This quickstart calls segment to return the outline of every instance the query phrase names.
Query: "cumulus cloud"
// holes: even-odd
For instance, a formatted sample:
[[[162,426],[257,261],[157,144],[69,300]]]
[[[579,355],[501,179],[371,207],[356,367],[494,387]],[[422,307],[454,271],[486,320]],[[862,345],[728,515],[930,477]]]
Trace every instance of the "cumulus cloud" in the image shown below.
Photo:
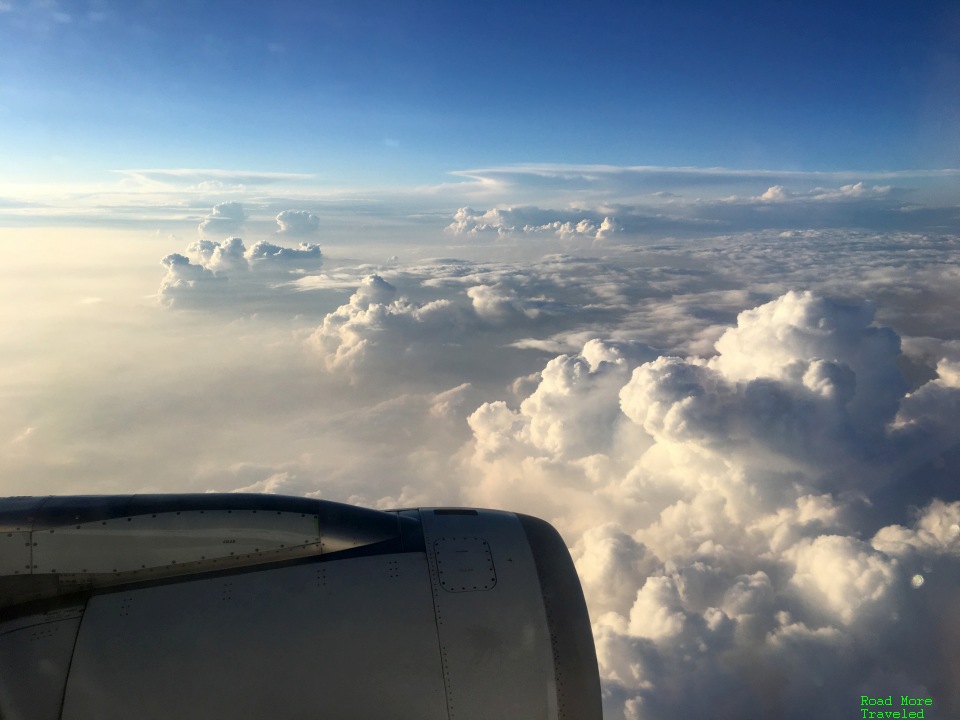
[[[318,267],[322,261],[322,255],[319,245],[301,242],[297,248],[288,248],[262,240],[255,243],[244,255],[251,267],[275,267],[279,264],[285,264],[289,266],[302,265],[313,267]]]
[[[48,488],[65,466],[99,491],[98,478],[124,475],[136,451],[157,490],[195,487],[312,494],[374,506],[472,504],[530,512],[555,522],[572,548],[594,622],[608,718],[745,717],[843,717],[855,711],[855,697],[910,692],[932,697],[944,717],[960,712],[951,663],[960,653],[955,614],[960,507],[956,481],[960,419],[960,324],[949,311],[960,296],[956,235],[839,230],[802,223],[808,213],[896,207],[897,194],[858,190],[857,179],[783,177],[753,177],[740,205],[718,199],[656,198],[674,212],[740,229],[690,240],[661,237],[638,246],[594,243],[605,218],[616,218],[630,233],[642,226],[640,212],[611,201],[557,203],[563,210],[482,202],[495,211],[463,211],[457,221],[499,239],[481,251],[458,235],[450,255],[401,263],[381,249],[311,272],[324,257],[317,246],[283,247],[277,234],[260,243],[227,234],[203,238],[164,260],[160,299],[177,307],[208,300],[245,317],[162,315],[174,335],[194,332],[158,366],[144,363],[141,393],[118,392],[112,377],[70,408],[60,426],[109,429],[79,442],[30,409],[10,417],[2,432],[8,439],[42,426],[3,460],[11,488],[26,488],[43,467]],[[542,256],[530,247],[563,244],[561,226],[584,249]],[[849,199],[814,199],[815,189],[830,186]],[[164,486],[163,474],[185,478],[179,488]],[[864,177],[865,187],[902,182]],[[272,212],[301,204],[285,198]]]
[[[956,238],[802,229],[653,244],[641,248],[605,247],[591,255],[556,254],[518,263],[441,258],[385,268],[360,264],[305,278],[298,288],[354,293],[300,336],[327,371],[318,383],[349,377],[351,391],[383,396],[364,410],[341,415],[322,430],[359,454],[391,437],[391,459],[353,461],[352,479],[324,480],[325,495],[382,507],[446,501],[530,512],[555,522],[572,548],[591,610],[609,718],[678,718],[692,715],[801,718],[845,715],[859,695],[909,692],[931,697],[947,715],[960,708],[944,658],[960,653],[960,638],[950,634],[953,596],[959,591],[960,504],[955,479],[960,419],[960,356],[953,341],[960,331],[941,310],[960,289],[951,257]],[[253,256],[290,268],[270,242],[250,250],[230,239],[195,243],[186,264],[171,261],[171,288],[181,281],[223,292],[240,277],[256,278]],[[313,492],[307,472],[274,466],[234,487]],[[495,227],[525,228],[520,217],[475,212]],[[797,193],[783,186],[768,202],[789,204]],[[786,287],[816,287],[825,292],[782,291]],[[456,369],[450,383],[436,368]],[[416,382],[437,386],[407,391]]]
[[[502,238],[511,236],[538,235],[554,236],[563,240],[583,239],[606,240],[624,229],[615,218],[606,216],[597,217],[596,213],[545,211],[535,207],[517,208],[493,208],[482,212],[468,207],[462,207],[453,215],[453,221],[446,228],[451,234],[472,236],[495,235]],[[563,215],[565,219],[550,219],[551,216]]]
[[[203,218],[198,226],[198,232],[202,235],[228,235],[238,232],[246,219],[246,215],[242,203],[236,202],[225,202],[214,206],[209,214]]]
[[[163,260],[160,300],[175,307],[211,307],[211,316],[155,313],[156,327],[129,308],[124,340],[144,361],[130,364],[85,332],[70,346],[101,355],[104,378],[69,377],[70,362],[57,363],[49,397],[23,378],[52,366],[45,352],[64,347],[59,326],[46,344],[27,336],[10,398],[30,397],[0,420],[10,451],[1,459],[9,492],[152,491],[216,488],[312,495],[378,507],[469,503],[530,512],[555,522],[572,548],[594,622],[608,718],[747,717],[844,717],[856,713],[855,697],[910,692],[934,698],[938,716],[960,715],[953,669],[960,650],[955,618],[960,509],[955,470],[960,459],[960,315],[951,311],[960,296],[957,173],[802,173],[695,169],[530,166],[486,171],[432,194],[405,195],[403,218],[388,216],[398,197],[291,187],[305,177],[211,171],[141,171],[116,191],[72,201],[92,218],[91,197],[116,215],[196,224],[183,213],[216,189],[276,216],[281,232],[236,237],[244,208],[223,204],[211,211],[199,240]],[[324,217],[389,233],[404,232],[403,250],[350,243],[350,259],[328,259],[315,244],[318,221],[302,208],[320,206]],[[100,306],[81,306],[69,295],[61,307],[113,319],[120,306],[104,287]],[[446,248],[416,246],[413,236],[439,239],[455,208]],[[243,183],[287,187],[244,195]],[[63,212],[63,203],[49,190],[50,211]],[[143,468],[131,487],[129,466]]]
[[[324,261],[320,246],[301,242],[297,248],[284,247],[267,241],[258,241],[248,248],[240,237],[231,237],[224,240],[199,239],[187,246],[187,256],[176,253],[163,258],[162,265],[167,269],[159,290],[160,301],[167,305],[210,304],[219,300],[227,304],[235,299],[238,292],[260,291],[269,293],[277,278],[287,278],[292,273],[299,275],[319,269]]]
[[[725,198],[725,202],[737,202],[746,203],[758,201],[769,203],[801,202],[836,202],[848,200],[875,198],[883,198],[891,195],[893,188],[888,185],[878,185],[868,186],[862,181],[833,188],[816,187],[807,191],[798,192],[792,191],[782,185],[773,185],[757,197],[742,198],[735,196]]]
[[[960,502],[933,501],[908,525],[882,526],[868,542],[862,532],[887,514],[875,505],[896,496],[873,493],[880,486],[916,481],[891,456],[908,457],[912,448],[925,458],[947,447],[944,427],[957,427],[956,365],[942,361],[937,376],[910,394],[897,370],[901,342],[893,330],[875,325],[872,305],[792,292],[739,315],[737,325],[719,336],[712,357],[655,357],[650,348],[620,347],[592,339],[578,355],[562,355],[547,363],[534,390],[514,409],[501,400],[484,403],[468,419],[475,440],[465,456],[469,497],[547,513],[575,541],[573,549],[593,617],[604,684],[606,717],[643,719],[715,716],[835,717],[856,711],[858,694],[888,695],[911,691],[934,697],[942,713],[960,707],[947,667],[936,662],[901,625],[927,612],[922,641],[937,645],[932,629],[952,622],[950,598],[960,582],[958,568],[944,562],[960,553]],[[936,585],[922,579],[924,562]]]
[[[314,237],[318,234],[320,227],[320,218],[310,212],[301,210],[283,210],[275,217],[279,228],[277,235],[296,237]]]
[[[211,285],[218,279],[213,272],[202,265],[191,263],[189,258],[179,253],[173,253],[163,258],[160,263],[165,269],[165,274],[161,281],[158,293],[161,302],[169,306],[179,305],[185,301],[192,301],[198,298],[208,297],[212,289]]]
[[[452,223],[447,226],[447,230],[456,235],[478,235],[486,233],[494,233],[501,236],[507,235],[515,229],[508,224],[503,212],[495,208],[490,210],[481,212],[468,207],[462,207],[455,212]]]
[[[196,258],[207,269],[219,274],[247,269],[246,249],[241,237],[232,237],[222,241],[217,241],[202,239],[192,243],[186,251]]]
[[[319,245],[302,243],[296,248],[289,248],[263,240],[256,242],[248,249],[240,237],[232,237],[222,241],[201,239],[188,246],[187,251],[207,269],[219,274],[254,269],[266,269],[272,267],[293,267],[297,265],[313,268],[319,267],[322,262],[322,253]]]
[[[912,528],[896,525],[885,527],[878,531],[871,541],[873,547],[891,557],[930,556],[960,556],[960,502],[949,503],[936,499],[920,512]]]
[[[589,219],[582,219],[576,222],[570,221],[562,222],[558,220],[538,226],[528,225],[523,226],[522,232],[528,234],[552,234],[562,239],[573,239],[581,237],[590,238],[597,240],[607,240],[622,229],[620,225],[614,218],[605,217],[598,223]]]
[[[763,201],[774,202],[784,201],[790,198],[793,195],[781,185],[776,185],[769,188],[759,196],[759,199]]]
[[[385,357],[409,355],[421,349],[430,352],[429,348],[423,348],[424,336],[436,338],[441,334],[458,331],[463,322],[462,312],[448,299],[418,304],[396,297],[397,288],[375,273],[365,278],[347,303],[328,315],[309,339],[309,344],[321,355],[328,370],[350,370]]]
[[[471,301],[474,312],[482,319],[488,322],[496,324],[504,323],[521,316],[535,318],[539,314],[539,310],[535,307],[530,306],[522,300],[514,289],[487,285],[478,285],[468,288],[467,294]]]
[[[530,287],[536,280],[513,277],[502,269],[480,269],[468,264],[433,263],[395,273],[398,279],[414,283],[412,288],[422,295],[424,290],[445,289],[446,298],[413,300],[377,273],[365,276],[349,300],[324,318],[323,324],[313,332],[309,344],[323,359],[328,371],[370,372],[373,367],[389,367],[408,372],[411,367],[438,369],[442,366],[462,372],[485,357],[502,357],[497,351],[503,341],[552,322],[561,322],[569,309],[545,295],[529,296]]]
[[[454,173],[476,182],[476,198],[484,198],[487,211],[462,206],[446,229],[451,234],[473,236],[555,236],[568,241],[577,237],[603,240],[620,231],[627,237],[701,236],[714,233],[779,228],[869,228],[888,232],[894,230],[938,232],[958,226],[960,208],[947,191],[932,194],[931,187],[955,188],[960,177],[956,170],[876,173],[820,173],[692,168],[529,165]],[[505,202],[520,197],[528,204],[506,206]],[[606,219],[610,227],[600,227]]]

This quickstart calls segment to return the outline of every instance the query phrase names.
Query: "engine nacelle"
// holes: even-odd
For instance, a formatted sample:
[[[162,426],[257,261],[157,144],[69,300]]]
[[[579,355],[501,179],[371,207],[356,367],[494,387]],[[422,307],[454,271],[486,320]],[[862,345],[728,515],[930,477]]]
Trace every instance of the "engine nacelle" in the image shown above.
[[[0,716],[6,720],[100,720],[121,719],[235,720],[247,718],[362,720],[600,720],[601,714],[598,668],[587,610],[573,563],[559,534],[546,522],[522,514],[463,508],[424,508],[383,512],[312,499],[250,494],[195,494],[0,498]]]

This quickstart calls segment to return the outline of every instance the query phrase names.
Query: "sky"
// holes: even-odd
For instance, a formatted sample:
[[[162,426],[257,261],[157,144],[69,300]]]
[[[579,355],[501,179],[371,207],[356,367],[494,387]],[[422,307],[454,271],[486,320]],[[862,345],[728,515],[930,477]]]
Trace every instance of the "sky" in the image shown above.
[[[0,0],[0,494],[270,491],[385,508],[444,505],[493,507],[541,516],[560,529],[577,564],[594,626],[607,720],[668,720],[691,717],[860,718],[860,695],[931,697],[928,718],[960,716],[960,485],[960,7],[955,3],[711,3],[195,2]]]

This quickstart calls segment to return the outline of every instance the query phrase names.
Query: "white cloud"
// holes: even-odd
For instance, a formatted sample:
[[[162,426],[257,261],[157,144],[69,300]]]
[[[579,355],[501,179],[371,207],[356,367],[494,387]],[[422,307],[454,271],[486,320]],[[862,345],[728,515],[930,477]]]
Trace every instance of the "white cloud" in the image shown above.
[[[956,199],[960,176],[957,169],[889,172],[794,172],[714,168],[522,165],[453,172],[456,181],[433,186],[381,189],[328,186],[307,174],[216,169],[164,168],[119,170],[122,180],[113,184],[53,185],[0,184],[0,196],[9,196],[19,209],[2,214],[22,222],[42,217],[48,222],[92,224],[106,221],[124,226],[170,224],[182,231],[187,221],[212,202],[229,199],[257,209],[250,225],[260,223],[259,212],[277,214],[293,207],[313,207],[331,241],[348,236],[361,242],[376,239],[439,240],[446,224],[450,232],[469,236],[555,238],[564,243],[608,241],[615,232],[630,240],[732,233],[763,229],[866,228],[887,232],[896,230],[941,233],[957,226],[960,214]],[[221,228],[210,229],[224,236],[239,233],[237,227]],[[360,238],[356,232],[358,215],[368,219]],[[459,207],[452,225],[448,217]]]
[[[461,195],[495,209],[483,211],[462,207],[447,231],[457,234],[554,234],[566,238],[596,234],[604,217],[615,220],[627,237],[688,236],[763,229],[822,228],[870,228],[887,232],[895,230],[942,232],[958,224],[960,208],[954,199],[960,182],[960,171],[953,169],[929,171],[877,172],[794,172],[713,168],[582,166],[572,165],[521,165],[453,173],[469,180],[460,184]],[[520,198],[524,205],[506,205]],[[524,218],[535,210],[536,218]],[[611,233],[601,231],[601,239]]]
[[[670,577],[657,576],[648,578],[638,592],[629,616],[628,634],[632,637],[647,638],[656,641],[664,641],[675,637],[683,631],[686,623],[686,616],[676,587]]]
[[[234,202],[225,202],[214,206],[209,214],[198,224],[198,232],[202,235],[228,235],[238,232],[246,219],[246,215],[242,203]]]
[[[267,241],[262,240],[257,242],[246,252],[244,256],[252,267],[267,267],[272,265],[283,264],[303,265],[314,268],[319,267],[322,261],[322,255],[319,245],[301,242],[297,248],[288,248],[271,243]]]
[[[534,207],[514,208],[494,208],[481,212],[468,207],[462,207],[453,215],[453,222],[446,227],[447,231],[455,235],[480,236],[495,235],[501,238],[515,236],[554,236],[562,240],[586,239],[605,240],[622,231],[622,226],[615,218],[606,216],[597,217],[597,213],[584,211],[550,211]],[[561,215],[564,219],[550,219]]]
[[[214,273],[202,265],[191,263],[188,257],[177,253],[173,253],[163,258],[160,263],[166,268],[166,273],[162,279],[158,293],[161,302],[169,306],[180,305],[185,302],[194,302],[200,299],[209,298],[212,291],[211,285],[218,280]]]
[[[885,517],[890,508],[865,505],[863,492],[904,481],[906,471],[887,468],[890,446],[907,456],[906,445],[928,458],[930,437],[957,420],[953,398],[954,364],[943,363],[942,374],[908,397],[897,373],[900,340],[890,329],[875,326],[870,304],[835,301],[809,293],[790,293],[739,315],[737,326],[720,335],[712,358],[629,356],[598,340],[588,343],[579,356],[562,355],[547,363],[535,390],[514,409],[502,401],[485,403],[468,418],[475,442],[463,461],[469,470],[468,498],[497,501],[549,517],[576,541],[573,551],[593,615],[610,717],[678,718],[701,714],[724,702],[725,714],[747,716],[759,709],[782,717],[799,718],[834,707],[822,698],[855,697],[870,679],[879,652],[901,679],[913,687],[946,682],[946,672],[917,656],[913,639],[885,629],[918,612],[922,598],[910,583],[925,558],[960,554],[960,503],[934,503],[909,527],[883,527],[869,544],[859,537],[859,522]],[[921,589],[945,598],[957,585],[952,581]],[[925,420],[924,431],[903,418],[911,408]],[[960,700],[939,693],[944,706]],[[938,579],[960,576],[956,567]],[[952,621],[944,614],[926,624]]]
[[[462,207],[457,210],[453,217],[453,222],[446,228],[452,233],[458,235],[479,235],[485,233],[495,233],[502,236],[509,234],[515,228],[507,224],[507,220],[501,211],[495,208],[487,211],[481,212],[468,207]]]
[[[322,492],[310,489],[312,484],[298,479],[295,473],[290,471],[283,471],[273,473],[266,477],[246,485],[234,488],[230,492],[241,493],[258,493],[291,495],[318,498],[322,497]]]
[[[281,172],[239,171],[220,169],[191,169],[185,168],[169,169],[157,168],[155,169],[134,169],[115,171],[144,183],[180,183],[196,185],[206,182],[217,182],[235,185],[250,186],[271,184],[286,181],[299,181],[308,180],[314,176],[307,174]]]
[[[129,466],[142,467],[145,490],[240,489],[319,496],[374,506],[472,504],[529,512],[557,523],[573,550],[593,618],[603,676],[607,718],[835,717],[839,698],[905,691],[928,694],[947,716],[960,713],[960,698],[944,658],[960,656],[951,609],[960,590],[957,428],[960,424],[960,323],[950,311],[960,297],[959,240],[951,234],[885,233],[804,225],[693,238],[659,236],[638,245],[561,240],[553,231],[523,235],[522,228],[613,218],[635,231],[641,219],[601,198],[564,204],[499,205],[498,213],[473,212],[498,242],[485,244],[447,236],[452,247],[405,247],[398,262],[393,248],[281,248],[271,226],[256,226],[270,242],[212,236],[165,260],[161,298],[175,305],[211,308],[215,313],[129,313],[121,352],[84,332],[53,365],[27,333],[11,333],[11,398],[31,397],[0,418],[4,438],[40,427],[1,460],[10,491],[65,490],[130,491]],[[806,213],[810,207],[888,206],[898,193],[833,201],[804,199],[819,186],[857,195],[856,179],[763,177],[737,192],[753,201],[729,208],[738,213]],[[92,287],[60,287],[53,272],[33,272],[67,309],[114,324],[125,306],[98,284],[99,306],[78,306]],[[95,358],[98,370],[71,377],[66,355]],[[47,367],[54,397],[35,396],[36,374]],[[291,197],[263,212],[265,219],[287,207],[317,207]],[[72,341],[61,322],[44,351]],[[755,198],[779,183],[787,200],[763,202]],[[126,269],[131,245],[118,243],[112,261]],[[724,204],[714,198],[696,206],[702,217]],[[29,288],[10,273],[2,287]],[[676,207],[697,205],[686,192]],[[901,185],[900,177],[864,183]]]
[[[279,227],[278,235],[301,237],[314,237],[318,234],[321,222],[319,217],[307,211],[299,210],[283,210],[276,217],[276,221]]]
[[[467,289],[467,294],[471,301],[474,312],[482,319],[490,323],[499,324],[507,322],[517,317],[523,316],[532,318],[537,316],[539,312],[536,307],[528,307],[518,296],[514,289],[487,285],[477,285]]]
[[[740,314],[737,328],[729,330],[716,342],[717,355],[709,365],[721,371],[726,378],[740,381],[767,378],[794,385],[801,385],[814,394],[843,405],[858,429],[867,430],[871,424],[876,428],[894,413],[906,388],[896,364],[900,351],[899,337],[891,329],[872,327],[874,309],[870,304],[848,305],[806,293],[791,292],[771,303]]]
[[[447,333],[458,331],[463,322],[462,312],[448,299],[419,304],[412,303],[402,298],[396,298],[396,288],[377,274],[364,278],[360,286],[347,303],[328,315],[310,338],[309,342],[322,358],[328,370],[353,370],[391,357],[434,352],[430,344],[423,341],[427,338],[434,340]]]
[[[919,514],[913,529],[898,525],[884,527],[878,531],[871,542],[873,547],[889,556],[898,557],[906,557],[915,553],[932,556],[945,554],[949,555],[960,556],[960,502],[946,503],[941,500],[935,500]]]
[[[187,256],[175,253],[161,260],[168,272],[161,282],[159,294],[162,303],[169,305],[220,306],[229,307],[242,298],[258,297],[267,304],[284,290],[276,288],[278,279],[288,281],[291,275],[301,276],[308,271],[316,271],[322,266],[323,256],[319,246],[315,244],[300,243],[298,248],[288,248],[261,239],[248,248],[240,237],[230,237],[224,240],[199,239],[187,247]],[[295,289],[286,289],[287,294],[294,293]]]
[[[742,198],[734,197],[726,198],[725,202],[735,202],[746,203],[760,201],[770,203],[778,203],[791,202],[799,203],[810,202],[834,202],[848,200],[888,197],[894,189],[888,185],[878,185],[868,186],[862,181],[833,188],[816,187],[808,191],[796,192],[790,190],[782,185],[771,186],[757,197]]]
[[[290,248],[262,240],[256,242],[248,249],[240,237],[232,237],[222,241],[201,239],[188,246],[187,251],[206,268],[219,274],[272,267],[292,267],[300,265],[314,269],[322,264],[322,253],[319,246],[315,244],[302,243],[296,248]]]
[[[841,624],[848,624],[870,612],[874,606],[882,604],[898,576],[895,562],[859,540],[849,537],[824,535],[811,539],[805,539],[792,548],[786,555],[795,563],[795,570],[790,582],[799,592],[807,604],[835,617]],[[890,622],[895,619],[891,612],[878,620]]]
[[[577,542],[573,552],[583,588],[590,600],[590,609],[596,619],[609,611],[624,617],[628,615],[640,588],[648,577],[658,566],[657,560],[649,554],[643,546],[616,524],[606,523],[587,530]]]
[[[759,199],[765,201],[775,202],[787,200],[792,195],[783,186],[779,185],[769,187],[763,194],[761,194]]]
[[[216,241],[203,239],[193,242],[186,250],[208,269],[218,274],[247,270],[246,248],[241,238],[237,237],[232,237],[222,241]]]

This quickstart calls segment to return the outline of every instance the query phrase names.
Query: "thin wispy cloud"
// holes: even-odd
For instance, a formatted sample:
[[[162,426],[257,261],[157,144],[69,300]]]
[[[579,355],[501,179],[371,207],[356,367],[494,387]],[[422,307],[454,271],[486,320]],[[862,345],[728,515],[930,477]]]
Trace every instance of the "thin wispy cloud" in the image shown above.
[[[279,172],[242,171],[219,169],[158,169],[134,169],[113,171],[146,185],[159,184],[197,186],[202,183],[211,181],[246,186],[266,185],[284,182],[306,181],[316,177],[312,174]]]

